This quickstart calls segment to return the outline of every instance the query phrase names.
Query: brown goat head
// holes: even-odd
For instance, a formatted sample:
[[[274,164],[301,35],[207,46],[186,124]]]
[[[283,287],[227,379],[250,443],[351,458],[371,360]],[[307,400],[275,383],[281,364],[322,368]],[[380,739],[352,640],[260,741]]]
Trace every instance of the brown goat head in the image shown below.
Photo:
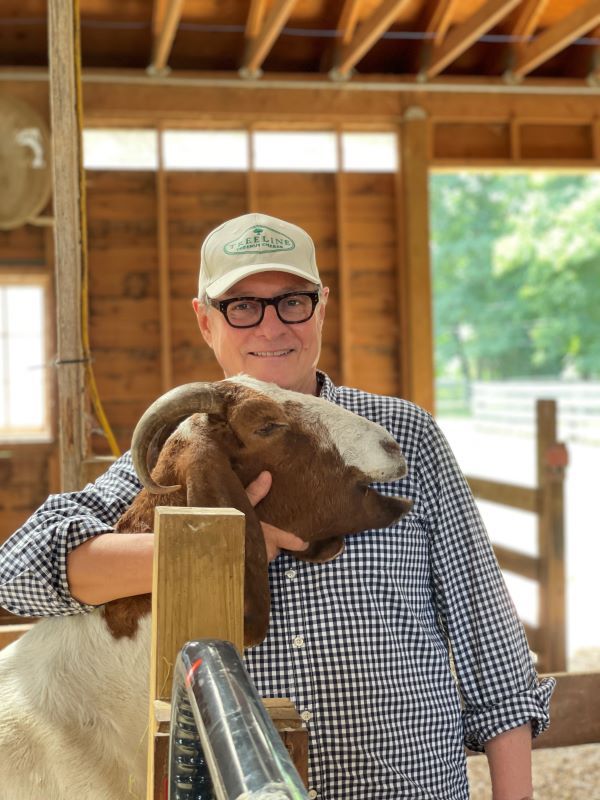
[[[131,457],[145,488],[117,525],[120,530],[151,530],[155,505],[234,507],[246,514],[245,619],[245,645],[251,647],[264,639],[268,626],[270,599],[267,556],[260,521],[267,521],[302,538],[310,547],[294,556],[316,562],[328,561],[343,550],[343,537],[370,528],[386,527],[410,510],[411,502],[403,498],[384,496],[368,486],[371,482],[395,480],[406,475],[406,463],[396,442],[385,429],[330,402],[241,376],[212,384],[189,384],[162,395],[144,414],[134,432]],[[270,470],[274,481],[268,496],[253,509],[244,488],[264,470]],[[158,455],[158,460],[150,475],[150,465]],[[107,620],[111,623],[111,608],[107,608]]]

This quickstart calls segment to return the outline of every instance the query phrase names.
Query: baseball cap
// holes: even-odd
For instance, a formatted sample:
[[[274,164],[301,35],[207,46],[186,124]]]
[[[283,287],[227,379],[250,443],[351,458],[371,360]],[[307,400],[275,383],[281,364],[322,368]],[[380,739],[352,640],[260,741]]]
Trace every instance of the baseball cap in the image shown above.
[[[249,213],[227,221],[215,229],[207,236],[202,245],[199,281],[199,297],[206,295],[213,300],[245,277],[267,271],[280,271],[296,275],[318,285],[322,285],[316,262],[315,249],[312,239],[301,227],[263,213]]]

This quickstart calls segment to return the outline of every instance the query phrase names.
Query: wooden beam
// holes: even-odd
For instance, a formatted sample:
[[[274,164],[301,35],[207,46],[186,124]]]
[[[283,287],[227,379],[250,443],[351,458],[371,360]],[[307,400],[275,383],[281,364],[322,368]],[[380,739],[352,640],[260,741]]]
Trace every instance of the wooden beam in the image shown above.
[[[400,342],[399,361],[401,380],[401,395],[430,411],[434,411],[433,333],[429,244],[429,207],[428,184],[429,149],[429,124],[425,111],[417,106],[405,110],[399,137],[399,168],[396,179],[396,190],[398,214],[398,291],[400,318]]]
[[[600,23],[600,0],[593,0],[583,5],[561,20],[541,33],[529,44],[525,46],[517,53],[516,60],[512,73],[517,78],[522,78],[540,65],[565,48],[576,39],[596,26]]]
[[[158,11],[156,5],[153,17],[153,28],[156,23],[157,27],[154,31],[153,49],[150,70],[155,72],[164,70],[167,66],[182,12],[184,0],[166,0],[166,8],[164,0],[158,0]]]
[[[427,41],[433,42],[434,45],[440,45],[444,38],[451,24],[458,0],[435,0],[430,7],[430,14],[428,20],[425,24],[425,33],[434,34],[433,38]]]
[[[250,6],[247,19],[245,31],[245,37],[251,39],[257,36],[261,29],[263,22],[266,9],[266,0],[251,0]]]
[[[518,12],[513,26],[510,32],[513,36],[518,37],[527,38],[533,35],[538,25],[541,16],[547,7],[549,0],[525,0]]]
[[[260,32],[249,41],[244,56],[240,72],[245,77],[254,77],[259,72],[275,41],[288,19],[297,0],[275,0],[261,27]]]
[[[363,0],[344,0],[344,4],[340,15],[337,27],[337,31],[341,36],[341,41],[343,45],[347,44],[352,40],[358,21],[359,10],[362,4]]]
[[[168,205],[167,178],[164,166],[163,127],[159,126],[157,130],[158,140],[158,168],[156,172],[157,218],[157,238],[159,301],[159,328],[161,357],[160,361],[161,375],[161,391],[164,393],[173,387],[172,341],[171,328],[171,297],[169,260]]]
[[[332,78],[341,78],[346,77],[352,68],[374,45],[383,33],[388,30],[397,17],[403,7],[407,4],[408,0],[386,0],[372,12],[369,18],[359,26],[351,41],[341,47],[334,58],[334,66],[331,73]]]
[[[443,42],[432,50],[430,63],[424,72],[427,78],[436,76],[465,51],[484,34],[492,28],[521,2],[521,0],[488,0],[483,6],[462,24],[458,25],[451,31]]]
[[[552,723],[549,729],[533,741],[533,748],[561,747],[585,744],[600,743],[600,672],[584,673],[563,673],[555,674],[557,684],[552,700],[551,711]]]
[[[85,195],[80,121],[83,117],[80,78],[80,53],[78,3],[66,3],[61,0],[50,0],[48,6],[49,73],[53,163],[53,196],[54,214],[57,315],[57,360],[61,491],[72,491],[81,489],[81,465],[87,450],[87,438],[84,426],[85,412],[85,371],[82,338],[82,278],[85,255]]]
[[[502,570],[505,570],[534,581],[538,581],[540,573],[540,562],[537,557],[522,553],[500,545],[494,544],[494,551],[497,559]]]
[[[339,127],[336,133],[337,159],[337,169],[335,179],[335,191],[338,275],[339,313],[339,358],[340,382],[344,385],[354,385],[354,376],[352,366],[352,310],[351,303],[352,295],[351,278],[348,254],[347,227],[347,200],[346,173],[343,169],[343,148],[342,131]]]

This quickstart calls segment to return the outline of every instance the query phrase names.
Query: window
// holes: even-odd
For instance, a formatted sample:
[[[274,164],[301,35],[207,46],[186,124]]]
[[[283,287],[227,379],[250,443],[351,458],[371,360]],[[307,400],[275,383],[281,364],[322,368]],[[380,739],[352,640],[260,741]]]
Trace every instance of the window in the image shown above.
[[[44,278],[24,283],[2,278],[0,282],[0,438],[4,440],[22,440],[47,438],[49,434],[46,376],[46,315],[45,311],[46,285]]]
[[[248,169],[248,139],[246,131],[218,131],[168,130],[163,134],[163,150],[164,166],[166,170],[243,171]]]
[[[85,129],[83,133],[83,153],[84,165],[85,169],[144,170],[156,170],[158,165],[158,134],[157,130],[132,129]]]

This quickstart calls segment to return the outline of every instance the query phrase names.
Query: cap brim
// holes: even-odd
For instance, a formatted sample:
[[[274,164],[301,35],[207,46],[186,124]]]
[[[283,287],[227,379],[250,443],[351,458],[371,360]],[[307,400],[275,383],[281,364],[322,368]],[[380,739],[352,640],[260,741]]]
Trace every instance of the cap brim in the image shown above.
[[[247,265],[234,269],[215,281],[204,289],[207,295],[211,300],[218,297],[244,278],[258,273],[278,271],[298,276],[312,283],[322,286],[321,280],[308,272],[297,267],[284,264],[269,262],[270,263]]]

